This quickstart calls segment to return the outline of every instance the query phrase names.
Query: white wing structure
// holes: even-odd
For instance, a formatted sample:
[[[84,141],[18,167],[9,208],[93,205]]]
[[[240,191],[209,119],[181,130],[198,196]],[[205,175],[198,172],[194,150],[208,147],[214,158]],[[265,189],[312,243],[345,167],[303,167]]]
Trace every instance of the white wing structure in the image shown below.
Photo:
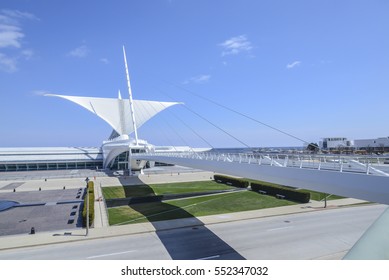
[[[133,100],[125,49],[123,45],[123,52],[127,83],[129,95],[129,99],[122,99],[121,95],[119,90],[118,98],[103,98],[93,97],[71,96],[61,95],[48,93],[44,95],[62,98],[78,104],[96,115],[102,119],[110,125],[116,133],[112,133],[109,141],[104,141],[102,146],[103,156],[103,168],[108,168],[112,164],[116,157],[123,153],[128,151],[131,158],[132,150],[135,152],[150,150],[150,145],[144,140],[139,141],[137,133],[137,129],[154,116],[165,109],[180,103],[174,102],[166,102],[139,100]],[[134,141],[128,136],[133,133],[135,137]],[[131,171],[131,159],[128,162],[130,173]],[[138,163],[138,169],[143,168]],[[142,164],[147,164],[144,160]]]
[[[127,135],[131,134],[136,130],[131,119],[131,112],[129,99],[105,98],[89,97],[71,96],[51,94],[45,94],[45,96],[51,96],[66,99],[75,103],[95,114],[106,122],[120,135]],[[133,100],[134,106],[134,112],[136,119],[136,128],[140,127],[151,118],[168,107],[179,104],[178,102],[164,102],[140,100]]]
[[[116,157],[122,153],[131,150],[131,147],[140,147],[145,148],[149,146],[146,141],[138,142],[138,138],[133,142],[128,136],[133,133],[146,122],[158,113],[171,106],[182,103],[174,102],[166,102],[137,100],[133,100],[133,104],[134,108],[133,112],[135,116],[136,124],[132,119],[131,108],[129,99],[121,99],[119,94],[119,98],[103,98],[91,97],[71,96],[52,94],[45,94],[45,96],[59,97],[73,102],[83,107],[98,116],[106,122],[117,132],[118,136],[110,141],[105,141],[102,146],[103,156],[103,167],[108,168],[113,162]],[[131,163],[134,168],[135,163]],[[145,160],[142,164],[146,164]]]

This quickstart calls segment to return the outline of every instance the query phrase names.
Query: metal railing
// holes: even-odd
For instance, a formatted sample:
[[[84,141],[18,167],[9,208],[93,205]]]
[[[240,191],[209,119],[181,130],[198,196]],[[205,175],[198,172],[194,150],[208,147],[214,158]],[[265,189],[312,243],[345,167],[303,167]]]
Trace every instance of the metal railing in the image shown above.
[[[340,155],[324,155],[302,154],[278,154],[256,153],[226,153],[204,152],[181,152],[157,153],[146,153],[145,156],[162,157],[172,157],[179,158],[198,159],[208,161],[214,161],[231,162],[245,164],[252,164],[296,168],[302,168],[320,170],[327,170],[341,172],[363,173],[370,175],[374,175],[389,176],[389,157],[377,156],[362,156]]]

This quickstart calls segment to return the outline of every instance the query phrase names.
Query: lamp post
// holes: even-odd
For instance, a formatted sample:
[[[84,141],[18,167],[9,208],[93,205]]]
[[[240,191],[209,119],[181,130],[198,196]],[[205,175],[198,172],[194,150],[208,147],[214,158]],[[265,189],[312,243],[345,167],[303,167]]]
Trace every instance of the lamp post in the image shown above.
[[[86,198],[86,209],[87,207],[86,212],[86,236],[88,236],[89,228],[89,189],[88,185],[89,179],[87,176],[85,180],[86,184],[86,193],[87,191]]]

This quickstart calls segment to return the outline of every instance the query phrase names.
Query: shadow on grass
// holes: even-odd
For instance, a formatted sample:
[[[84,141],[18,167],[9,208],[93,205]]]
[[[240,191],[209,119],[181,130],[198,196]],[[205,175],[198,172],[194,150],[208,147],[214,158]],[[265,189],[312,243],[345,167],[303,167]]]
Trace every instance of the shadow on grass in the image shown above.
[[[140,181],[141,183],[138,185],[123,186],[123,188],[125,195],[126,198],[133,197],[156,196],[155,195],[155,194],[150,186],[149,186],[145,184]]]
[[[157,235],[173,260],[211,259],[220,259],[243,260],[244,258],[230,246],[210,230],[198,219],[183,209],[160,201],[155,202],[130,204],[129,207],[141,214],[154,226]],[[138,179],[141,186],[142,193],[146,193],[150,196],[156,196],[152,188],[144,184]]]

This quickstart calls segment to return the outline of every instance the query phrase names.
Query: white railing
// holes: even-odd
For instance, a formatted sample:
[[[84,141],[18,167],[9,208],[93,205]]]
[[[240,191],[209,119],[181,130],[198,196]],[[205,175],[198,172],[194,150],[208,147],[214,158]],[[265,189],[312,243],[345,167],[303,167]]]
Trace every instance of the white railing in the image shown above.
[[[330,155],[295,154],[276,154],[254,153],[226,153],[204,152],[181,152],[157,153],[147,153],[139,156],[164,157],[169,157],[195,159],[210,161],[235,162],[235,163],[265,165],[281,167],[301,168],[321,170],[326,170],[342,172],[365,173],[365,174],[374,175],[389,176],[389,157],[371,156]]]

